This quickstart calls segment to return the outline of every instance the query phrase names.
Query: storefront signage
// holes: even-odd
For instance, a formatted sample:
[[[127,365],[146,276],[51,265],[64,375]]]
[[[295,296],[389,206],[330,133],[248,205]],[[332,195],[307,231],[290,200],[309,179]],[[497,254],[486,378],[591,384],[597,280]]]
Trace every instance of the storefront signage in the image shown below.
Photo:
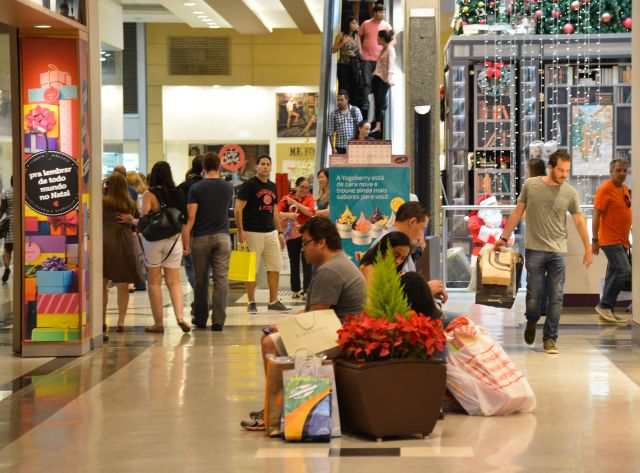
[[[226,145],[220,150],[219,154],[221,161],[221,168],[231,171],[235,171],[243,166],[245,162],[245,153],[241,146],[235,145]]]
[[[66,214],[78,206],[78,169],[76,161],[67,154],[55,151],[45,151],[33,154],[25,163],[25,199],[28,206],[35,211],[46,216],[58,216]]]

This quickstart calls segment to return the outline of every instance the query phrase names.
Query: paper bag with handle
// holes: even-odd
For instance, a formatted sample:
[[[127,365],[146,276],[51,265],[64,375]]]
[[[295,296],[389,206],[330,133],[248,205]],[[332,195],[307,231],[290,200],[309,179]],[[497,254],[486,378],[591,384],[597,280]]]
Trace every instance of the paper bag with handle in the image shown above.
[[[480,260],[480,264],[482,275],[482,284],[487,284],[509,286],[512,280],[513,260],[513,252],[498,252],[487,249],[481,253]]]
[[[324,354],[331,358],[339,356],[340,352],[337,340],[338,338],[337,331],[341,328],[342,324],[334,311],[329,309],[296,314],[278,323],[278,329],[282,341],[288,353],[293,354],[302,349],[305,349],[314,354]]]

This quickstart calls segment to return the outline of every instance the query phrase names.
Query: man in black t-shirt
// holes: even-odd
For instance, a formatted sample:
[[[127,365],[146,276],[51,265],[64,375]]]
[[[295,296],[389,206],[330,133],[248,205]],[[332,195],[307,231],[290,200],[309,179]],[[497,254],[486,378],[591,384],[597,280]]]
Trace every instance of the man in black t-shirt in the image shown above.
[[[192,185],[202,180],[203,164],[203,157],[199,155],[193,158],[192,163],[192,167],[188,174],[187,179],[177,187],[184,193],[184,201],[188,203],[189,191]],[[195,280],[192,259],[192,255],[183,255],[184,266],[188,281],[193,291],[195,291]],[[192,304],[192,316],[193,314],[193,302]]]
[[[259,157],[256,166],[256,176],[245,182],[238,191],[234,212],[238,231],[238,244],[246,243],[250,251],[256,252],[256,264],[263,264],[267,272],[267,276],[270,296],[268,310],[273,311],[287,311],[292,310],[284,305],[278,300],[279,276],[282,263],[281,251],[285,246],[285,240],[280,225],[280,220],[277,205],[277,189],[275,184],[269,180],[272,166],[271,158],[267,154]],[[255,300],[255,282],[246,282],[249,305],[248,313],[258,313],[257,306]]]
[[[231,246],[228,212],[233,199],[233,186],[219,176],[220,158],[216,153],[207,152],[203,160],[203,166],[206,173],[203,179],[190,187],[187,207],[188,219],[186,226],[187,238],[185,242],[184,253],[191,254],[195,279],[193,316],[192,323],[199,328],[206,328],[209,307],[212,307],[212,331],[222,331],[226,318],[226,311],[228,295],[228,275]],[[210,273],[214,277],[213,302],[209,302],[209,287]]]

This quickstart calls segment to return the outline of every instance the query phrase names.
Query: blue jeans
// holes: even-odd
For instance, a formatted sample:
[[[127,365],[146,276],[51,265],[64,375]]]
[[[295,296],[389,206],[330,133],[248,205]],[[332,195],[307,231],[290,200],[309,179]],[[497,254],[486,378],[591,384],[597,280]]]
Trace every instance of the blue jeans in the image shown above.
[[[195,288],[195,279],[192,259],[191,254],[183,256],[184,265],[186,274],[189,284],[193,291]]]
[[[228,280],[229,263],[231,251],[231,241],[228,234],[219,233],[194,237],[192,241],[192,256],[195,278],[194,301],[194,322],[198,325],[207,325],[209,307],[212,307],[212,323],[224,325],[226,318],[226,311],[229,287]],[[213,280],[213,302],[209,303],[209,279],[211,273]]]
[[[627,251],[622,244],[616,244],[601,247],[608,261],[602,297],[600,301],[600,306],[604,308],[614,309],[616,304],[617,298],[623,286],[631,277],[632,272],[630,263],[627,256]]]
[[[546,292],[547,300],[546,317],[543,332],[543,340],[557,340],[559,323],[563,304],[563,292],[565,280],[565,274],[566,254],[525,249],[525,261],[527,273],[526,318],[528,323],[536,323],[540,318],[540,303]]]

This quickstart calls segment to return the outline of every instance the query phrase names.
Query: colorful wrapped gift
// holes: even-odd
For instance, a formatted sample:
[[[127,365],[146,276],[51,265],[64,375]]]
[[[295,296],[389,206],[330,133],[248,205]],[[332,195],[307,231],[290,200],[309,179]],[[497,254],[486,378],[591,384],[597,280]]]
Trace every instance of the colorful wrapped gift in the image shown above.
[[[25,301],[30,302],[32,301],[36,301],[36,279],[31,277],[29,278],[25,278],[25,282],[24,286],[25,288]]]
[[[54,294],[62,294],[70,292],[73,282],[74,271],[67,270],[59,271],[49,271],[41,270],[36,272],[36,279],[37,289],[39,293]]]
[[[38,233],[39,230],[38,219],[37,217],[25,217],[24,221],[25,223],[25,232],[28,233]]]
[[[28,243],[32,243],[38,245],[42,253],[65,253],[67,250],[66,238],[63,236],[42,236],[39,235],[35,236],[30,236],[27,240]]]
[[[29,265],[38,266],[42,265],[46,260],[54,257],[57,258],[63,259],[64,261],[65,255],[64,251],[60,253],[42,253],[36,258],[32,259],[32,260],[27,262]]]
[[[59,235],[74,236],[78,235],[78,211],[73,211],[61,216],[49,217],[48,221],[50,225],[50,231],[51,235]]]
[[[80,315],[78,313],[60,314],[45,314],[37,313],[37,328],[78,328],[79,326]],[[82,323],[83,327],[86,323],[86,314],[83,314]]]
[[[54,64],[49,64],[49,70],[45,72],[40,74],[40,84],[42,88],[56,87],[58,88],[64,86],[72,85],[72,79],[70,74],[66,72],[59,70]]]
[[[50,235],[51,233],[50,225],[48,221],[37,221],[37,227],[38,225],[37,233],[40,235]]]
[[[59,109],[58,105],[48,104],[29,104],[23,106],[24,114],[24,130],[30,133],[41,134],[46,133],[48,137],[58,138],[59,134],[59,126],[58,121],[59,113]]]
[[[77,293],[54,294],[40,293],[37,298],[37,309],[39,314],[77,314],[79,310],[79,294]]]
[[[34,328],[32,331],[31,341],[73,341],[79,339],[78,334],[79,336],[78,328]]]
[[[67,244],[66,247],[66,257],[67,265],[78,265],[78,244],[76,243],[74,244]]]
[[[31,302],[26,302],[25,305],[25,339],[31,339],[32,335],[32,331],[35,327],[37,318],[36,303],[35,301]]]
[[[75,100],[64,99],[59,101],[59,126],[60,146],[59,150],[75,158],[77,157],[77,141],[75,138],[75,130],[77,101]]]
[[[77,99],[77,87],[69,85],[67,86],[61,86],[55,89],[56,93],[52,96],[52,89],[47,87],[28,89],[28,100],[30,103],[43,102],[52,102],[63,99]]]
[[[45,140],[45,136],[41,134],[25,133],[24,136],[24,153],[35,153],[41,151],[54,150],[58,150],[58,138],[49,137],[48,135]]]

